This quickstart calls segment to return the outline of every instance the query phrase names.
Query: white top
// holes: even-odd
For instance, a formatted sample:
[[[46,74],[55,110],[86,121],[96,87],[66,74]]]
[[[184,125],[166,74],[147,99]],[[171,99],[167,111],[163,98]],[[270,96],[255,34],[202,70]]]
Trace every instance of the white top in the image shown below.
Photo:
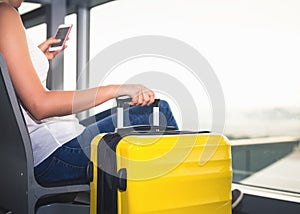
[[[32,145],[34,160],[34,166],[37,166],[39,164],[49,156],[58,148],[65,143],[76,137],[81,134],[85,127],[80,124],[77,118],[73,115],[61,117],[53,117],[49,118],[39,121],[36,120],[21,106],[28,129],[30,136]],[[48,60],[42,51],[30,40],[28,34],[27,37],[28,46],[32,62],[37,73],[41,81],[46,89],[46,80],[49,67],[49,63]]]

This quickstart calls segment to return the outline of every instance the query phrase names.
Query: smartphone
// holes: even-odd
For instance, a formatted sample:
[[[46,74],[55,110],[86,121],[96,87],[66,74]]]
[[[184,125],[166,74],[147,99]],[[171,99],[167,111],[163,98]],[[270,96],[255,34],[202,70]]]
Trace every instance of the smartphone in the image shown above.
[[[49,51],[54,51],[61,50],[64,46],[69,34],[71,30],[73,25],[71,24],[62,24],[60,25],[59,25],[57,30],[55,34],[55,38],[57,39],[61,39],[62,40],[58,43],[52,44],[49,49]]]

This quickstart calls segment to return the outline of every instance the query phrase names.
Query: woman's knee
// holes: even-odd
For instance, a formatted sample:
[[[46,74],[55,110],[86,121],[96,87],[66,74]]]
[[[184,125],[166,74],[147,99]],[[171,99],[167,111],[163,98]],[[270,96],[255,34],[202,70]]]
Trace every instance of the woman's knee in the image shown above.
[[[164,125],[172,126],[176,127],[177,130],[178,128],[178,126],[173,114],[173,113],[168,102],[164,100],[160,100],[159,106],[160,108],[160,112],[163,114],[160,114],[160,123]]]
[[[169,103],[168,102],[164,100],[160,100],[159,105],[160,108],[169,109],[170,109]]]

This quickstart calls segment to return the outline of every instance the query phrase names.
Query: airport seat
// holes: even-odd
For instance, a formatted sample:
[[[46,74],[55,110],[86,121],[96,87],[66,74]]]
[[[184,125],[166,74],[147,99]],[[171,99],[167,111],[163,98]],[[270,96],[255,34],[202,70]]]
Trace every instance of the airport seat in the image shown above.
[[[0,82],[0,213],[28,214],[39,213],[37,214],[57,213],[55,214],[64,213],[89,213],[89,205],[81,203],[72,203],[68,201],[68,197],[73,198],[72,194],[89,191],[89,184],[60,186],[56,187],[44,187],[38,184],[34,176],[33,156],[30,139],[26,125],[11,81],[7,69],[3,56],[0,53],[0,69],[1,73]],[[55,198],[51,203],[51,198]],[[58,201],[59,198],[64,200]]]

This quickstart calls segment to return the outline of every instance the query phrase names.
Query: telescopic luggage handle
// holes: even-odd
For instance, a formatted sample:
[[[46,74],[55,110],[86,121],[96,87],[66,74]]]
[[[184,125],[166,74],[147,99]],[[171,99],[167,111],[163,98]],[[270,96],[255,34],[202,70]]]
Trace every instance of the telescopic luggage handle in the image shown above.
[[[124,104],[128,103],[132,101],[132,98],[128,96],[121,96],[116,98],[117,103],[117,107],[124,108]],[[152,105],[155,107],[159,107],[159,105],[160,99],[155,99]]]
[[[124,126],[124,112],[126,104],[127,104],[133,100],[130,97],[126,96],[116,97],[117,105],[117,128],[123,128]],[[153,126],[159,126],[159,104],[160,100],[159,99],[155,99],[154,103],[152,104],[153,106]]]

